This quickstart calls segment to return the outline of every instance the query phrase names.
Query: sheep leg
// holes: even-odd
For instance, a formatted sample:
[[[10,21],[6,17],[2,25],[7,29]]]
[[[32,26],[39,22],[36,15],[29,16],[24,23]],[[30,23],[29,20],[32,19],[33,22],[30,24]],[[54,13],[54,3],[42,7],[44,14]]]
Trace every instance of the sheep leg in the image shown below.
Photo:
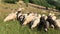
[[[45,28],[46,33],[47,32],[49,28],[49,22],[46,22],[44,26]]]
[[[31,29],[35,28],[39,23],[40,20],[35,20],[32,26],[31,25]]]

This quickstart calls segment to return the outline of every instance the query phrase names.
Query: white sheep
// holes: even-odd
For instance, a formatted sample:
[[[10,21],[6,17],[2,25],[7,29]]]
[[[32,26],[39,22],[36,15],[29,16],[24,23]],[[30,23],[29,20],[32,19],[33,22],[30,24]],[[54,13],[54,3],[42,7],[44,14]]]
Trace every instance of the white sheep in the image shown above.
[[[16,18],[17,18],[17,14],[19,11],[20,13],[22,9],[25,9],[23,8],[19,8],[17,12],[14,13],[10,13],[4,20],[4,22],[12,20]],[[19,13],[19,15],[20,15],[20,14]]]
[[[35,28],[40,22],[40,19],[41,15],[39,13],[37,17],[36,15],[34,22],[33,20],[33,23],[31,27],[31,29]]]
[[[56,28],[59,27],[55,24],[58,23],[54,20],[56,20],[56,17],[54,13],[49,13],[47,20],[50,24],[50,26],[54,28],[54,27]],[[52,25],[54,26],[51,26]]]
[[[48,31],[49,26],[49,22],[46,21],[47,17],[45,14],[43,14],[40,19],[41,24],[44,26],[44,30],[47,31]]]
[[[22,25],[25,25],[29,23],[35,18],[34,13],[30,13],[27,17]]]
[[[30,13],[29,11],[29,13],[21,14],[21,13],[17,15],[18,22],[19,20],[21,23],[22,24]]]
[[[14,13],[12,13],[8,15],[4,20],[4,22],[9,21],[16,18],[16,14]]]
[[[52,17],[53,20],[56,20],[56,17],[54,13],[49,13],[49,16]]]
[[[56,24],[59,29],[60,27],[60,19],[56,19],[55,22],[56,20]]]

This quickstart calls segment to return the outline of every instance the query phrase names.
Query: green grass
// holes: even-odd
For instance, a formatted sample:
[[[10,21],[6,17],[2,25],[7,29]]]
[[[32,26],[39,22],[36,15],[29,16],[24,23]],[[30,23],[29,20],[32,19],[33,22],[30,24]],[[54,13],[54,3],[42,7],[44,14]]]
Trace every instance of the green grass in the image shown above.
[[[16,10],[15,9],[19,8],[19,5],[17,4],[11,4],[3,3],[1,4],[0,5],[0,34],[60,34],[60,29],[58,29],[56,30],[51,28],[47,31],[49,32],[44,32],[44,30],[43,29],[38,31],[37,29],[32,30],[28,27],[30,26],[21,26],[19,22],[15,19],[11,21],[5,22],[3,22],[4,18],[10,13],[14,10],[11,10],[12,9]],[[26,9],[21,12],[25,13],[29,11],[30,11],[36,12],[41,14],[45,13],[43,14],[48,14],[49,12],[45,10],[43,10],[29,6],[27,7],[23,4],[21,5],[20,6],[25,8]],[[59,13],[58,12],[53,12],[57,14],[55,15],[59,15]],[[6,8],[7,6],[7,10]],[[45,11],[47,12],[44,12]]]

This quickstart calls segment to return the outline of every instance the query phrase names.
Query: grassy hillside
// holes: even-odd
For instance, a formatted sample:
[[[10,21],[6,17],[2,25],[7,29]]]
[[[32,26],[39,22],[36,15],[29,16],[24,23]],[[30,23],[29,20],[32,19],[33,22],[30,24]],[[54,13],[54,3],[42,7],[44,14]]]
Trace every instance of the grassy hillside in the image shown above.
[[[20,23],[21,22],[19,22],[15,19],[11,21],[7,22],[3,22],[4,19],[9,13],[14,12],[20,7],[24,7],[26,9],[21,11],[24,13],[29,12],[29,11],[36,12],[40,14],[46,14],[50,13],[46,10],[42,10],[42,9],[35,8],[31,6],[26,7],[26,5],[25,4],[20,2],[19,4],[19,2],[16,4],[12,4],[4,3],[0,3],[0,34],[60,34],[60,29],[55,30],[51,28],[50,28],[48,32],[44,32],[43,28],[41,31],[39,28],[39,30],[35,28],[36,29],[32,30],[28,27],[30,26],[21,26]],[[52,12],[56,14],[56,16],[59,16],[60,18],[59,14],[60,16],[60,13],[58,12]]]

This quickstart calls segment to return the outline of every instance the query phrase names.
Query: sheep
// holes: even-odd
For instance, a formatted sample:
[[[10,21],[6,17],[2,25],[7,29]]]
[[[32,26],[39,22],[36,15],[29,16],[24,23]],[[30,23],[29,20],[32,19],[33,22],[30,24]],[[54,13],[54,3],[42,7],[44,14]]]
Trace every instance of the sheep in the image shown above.
[[[18,17],[18,21],[22,22],[21,23],[22,25],[25,20],[27,16],[27,14],[22,14]]]
[[[56,24],[59,29],[60,29],[60,19],[56,19],[55,22],[56,20]]]
[[[25,9],[23,8],[19,8],[17,11],[16,16],[17,14],[17,20],[20,18],[18,17],[22,15],[22,11],[21,10]]]
[[[35,28],[40,22],[40,19],[41,15],[39,13],[37,17],[36,15],[34,22],[33,20],[33,23],[31,27],[31,29]]]
[[[25,25],[29,23],[35,18],[34,13],[30,13],[26,18],[23,24],[21,25]]]
[[[30,13],[29,11],[29,13],[21,14],[21,13],[17,15],[18,20],[21,22],[23,22],[27,17]]]
[[[27,17],[31,12],[29,12],[25,14],[20,14],[22,13],[19,14],[18,12],[17,16],[17,20],[21,22],[22,25],[23,23]]]
[[[53,25],[52,27],[55,28],[53,27],[57,28],[58,27],[56,23],[58,23],[54,20],[56,20],[56,17],[54,13],[52,14],[53,13],[49,13],[47,20],[49,22],[50,26]]]
[[[12,13],[8,15],[4,20],[4,22],[12,20],[16,18],[16,14],[14,13]]]
[[[16,18],[17,18],[17,14],[21,12],[22,9],[25,9],[23,8],[19,8],[17,12],[13,13],[10,13],[4,20],[4,22],[12,20]]]
[[[19,18],[21,18],[24,20],[27,18],[28,15],[30,14],[30,12],[27,13],[26,14],[22,14]],[[24,19],[23,18],[24,18]]]
[[[19,10],[16,15],[17,15],[17,20],[19,20],[19,18],[22,14],[21,10],[20,12]]]
[[[49,16],[51,16],[53,20],[56,20],[56,17],[54,13],[49,13]]]
[[[49,23],[50,22],[46,21],[47,17],[45,14],[43,14],[40,19],[41,24],[40,22],[40,24],[44,26],[44,30],[47,31],[48,31],[49,27]]]

